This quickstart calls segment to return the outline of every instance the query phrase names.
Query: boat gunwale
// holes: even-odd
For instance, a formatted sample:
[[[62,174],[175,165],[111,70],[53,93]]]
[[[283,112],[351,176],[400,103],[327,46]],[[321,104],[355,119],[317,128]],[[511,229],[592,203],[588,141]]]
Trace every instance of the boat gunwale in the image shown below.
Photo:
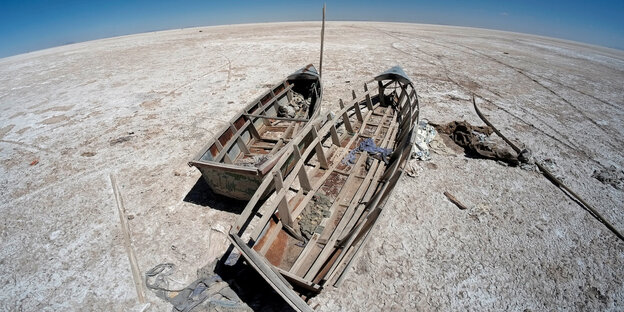
[[[224,163],[220,161],[208,160],[201,160],[202,156],[209,152],[210,147],[239,119],[249,113],[248,110],[258,103],[268,94],[289,80],[293,80],[300,76],[305,76],[308,80],[312,77],[316,76],[318,85],[315,89],[319,90],[313,112],[311,116],[302,120],[306,125],[318,117],[322,103],[322,96],[323,92],[321,80],[319,76],[309,71],[310,67],[317,71],[312,64],[308,65],[289,75],[284,79],[274,84],[265,92],[258,96],[252,101],[251,101],[233,117],[222,126],[216,133],[188,163],[189,166],[201,165],[203,168],[210,167],[244,173],[249,173],[254,170],[257,175],[265,174],[275,165],[274,161],[280,159],[287,144],[274,154],[272,154],[270,160],[258,166],[248,166]],[[260,108],[273,104],[278,95],[277,94],[270,100],[268,100],[273,102],[257,107]],[[234,137],[235,132],[229,140],[237,140],[240,136]],[[271,119],[269,115],[265,117],[251,117],[254,118],[264,118]],[[252,123],[256,120],[246,119]]]

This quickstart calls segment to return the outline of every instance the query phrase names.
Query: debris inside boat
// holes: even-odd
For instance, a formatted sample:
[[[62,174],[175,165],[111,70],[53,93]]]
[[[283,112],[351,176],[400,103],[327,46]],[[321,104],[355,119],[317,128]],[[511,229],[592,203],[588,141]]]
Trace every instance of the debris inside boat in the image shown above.
[[[200,170],[204,179],[215,193],[236,199],[249,200],[267,174],[277,162],[284,149],[305,127],[307,123],[319,115],[322,97],[322,87],[319,74],[313,65],[309,64],[272,87],[258,98],[250,103],[224,126],[221,130],[188,164]],[[289,172],[285,169],[284,174]]]
[[[364,93],[345,104],[340,100],[341,110],[335,115],[328,114],[308,123],[284,150],[281,158],[253,195],[230,232],[229,238],[245,259],[296,311],[311,311],[305,300],[319,293],[327,285],[339,285],[352,262],[368,238],[371,230],[383,211],[384,204],[401,175],[412,150],[411,138],[419,113],[418,98],[412,83],[400,67],[394,67],[365,84]],[[266,201],[260,200],[267,192],[271,193]]]

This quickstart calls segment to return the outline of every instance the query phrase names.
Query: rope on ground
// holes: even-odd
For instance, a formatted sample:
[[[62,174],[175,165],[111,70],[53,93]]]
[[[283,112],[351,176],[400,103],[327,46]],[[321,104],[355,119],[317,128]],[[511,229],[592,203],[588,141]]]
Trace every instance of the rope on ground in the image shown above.
[[[624,236],[604,218],[600,214],[600,213],[567,186],[563,182],[557,178],[540,162],[536,160],[535,163],[545,177],[556,186],[563,190],[565,194],[569,196],[583,208],[590,212],[598,221],[602,223],[621,240],[624,241]],[[491,124],[478,108],[475,101],[475,96],[473,95],[472,99],[475,110],[477,114],[485,124],[491,127],[495,133],[503,139],[515,152],[519,154],[521,153],[521,149],[508,139],[492,124]]]
[[[219,311],[225,310],[230,311],[249,311],[249,309],[229,286],[227,282],[223,281],[218,274],[210,274],[203,272],[198,279],[182,289],[169,289],[168,286],[167,276],[171,275],[175,270],[175,265],[171,263],[162,263],[149,270],[145,274],[145,285],[154,292],[157,296],[173,305],[172,312],[188,312],[201,304],[217,307]]]

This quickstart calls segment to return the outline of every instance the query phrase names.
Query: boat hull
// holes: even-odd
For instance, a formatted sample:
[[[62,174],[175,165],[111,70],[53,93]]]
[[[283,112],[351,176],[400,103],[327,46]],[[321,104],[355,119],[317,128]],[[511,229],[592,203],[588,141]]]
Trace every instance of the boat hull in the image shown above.
[[[327,285],[338,286],[352,262],[365,244],[406,164],[411,154],[411,138],[419,115],[418,99],[413,84],[400,68],[393,68],[367,83],[375,83],[374,90],[366,85],[364,95],[349,102],[334,116],[313,121],[305,131],[295,138],[269,176],[264,179],[229,233],[230,240],[253,268],[297,311],[312,311],[303,300],[320,292]],[[267,189],[272,188],[267,201],[261,201]],[[295,161],[290,170],[283,170],[291,166],[290,159]]]
[[[311,64],[292,74],[250,103],[239,113],[190,161],[188,165],[197,167],[205,180],[214,193],[239,200],[250,200],[265,176],[280,158],[291,139],[306,128],[308,122],[318,117],[322,99],[322,88],[319,75]],[[300,109],[285,112],[281,109],[291,104]],[[283,116],[280,114],[292,114]]]

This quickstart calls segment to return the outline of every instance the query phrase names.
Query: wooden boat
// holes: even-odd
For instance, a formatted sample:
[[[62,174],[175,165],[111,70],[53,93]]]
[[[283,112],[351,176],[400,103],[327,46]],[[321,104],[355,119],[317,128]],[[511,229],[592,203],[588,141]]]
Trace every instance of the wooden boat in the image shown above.
[[[272,87],[261,96],[249,104],[226,125],[217,134],[188,164],[200,170],[204,179],[214,192],[228,197],[248,201],[255,192],[266,174],[272,169],[291,140],[304,129],[306,124],[318,116],[321,104],[322,94],[321,80],[314,66],[310,64],[287,77],[286,79]]]
[[[327,285],[338,285],[375,224],[391,191],[402,173],[402,168],[411,155],[410,140],[419,112],[417,95],[412,83],[398,66],[365,83],[365,93],[358,98],[353,94],[353,99],[346,107],[340,100],[341,110],[335,115],[315,120],[286,148],[282,157],[251,199],[229,233],[230,240],[254,269],[297,311],[312,311],[304,300],[318,293]],[[386,163],[382,157],[372,155],[376,147],[392,149]],[[262,202],[261,197],[272,184],[276,187],[266,201]],[[282,174],[290,164],[295,164],[287,175]],[[370,147],[361,151],[363,145]]]

